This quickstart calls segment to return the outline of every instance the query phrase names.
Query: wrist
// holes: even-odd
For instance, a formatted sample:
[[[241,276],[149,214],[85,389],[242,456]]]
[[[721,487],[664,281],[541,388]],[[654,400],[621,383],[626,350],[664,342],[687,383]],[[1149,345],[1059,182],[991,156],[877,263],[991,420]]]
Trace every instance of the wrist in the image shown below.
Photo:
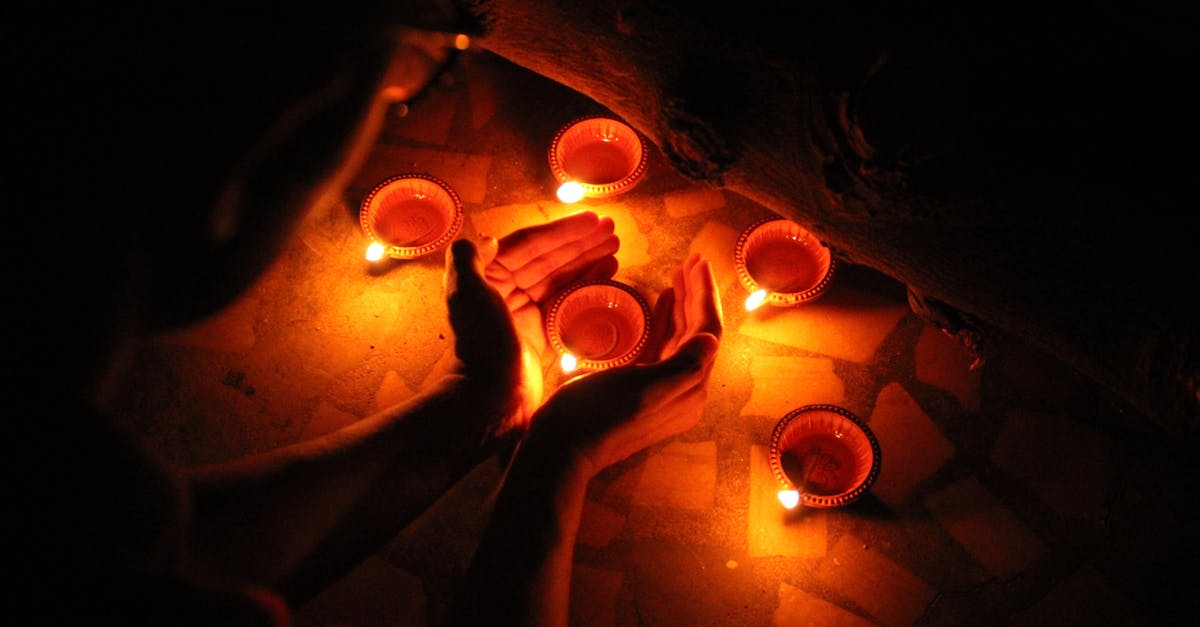
[[[552,424],[550,420],[540,421],[535,417],[529,430],[521,441],[520,448],[523,454],[532,459],[536,459],[537,463],[566,477],[571,477],[586,482],[596,475],[602,468],[597,466],[590,457],[574,444],[572,438],[560,431],[568,426],[560,424]]]
[[[458,475],[463,474],[497,452],[497,442],[493,432],[495,421],[494,403],[487,403],[487,393],[469,377],[457,372],[447,372],[427,383],[413,402],[427,411],[415,413],[402,411],[394,416],[399,419],[398,425],[400,429],[420,429],[423,433],[423,439],[430,444],[420,456],[440,456],[448,470]],[[412,422],[407,428],[399,425]]]

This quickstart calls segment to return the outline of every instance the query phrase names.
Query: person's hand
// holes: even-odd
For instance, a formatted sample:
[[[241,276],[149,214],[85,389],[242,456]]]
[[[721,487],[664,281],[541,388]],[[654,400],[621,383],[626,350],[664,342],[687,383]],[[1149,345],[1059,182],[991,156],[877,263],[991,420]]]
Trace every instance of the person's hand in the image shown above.
[[[483,278],[484,261],[474,243],[466,239],[453,242],[446,253],[444,289],[450,326],[454,336],[454,364],[450,372],[460,377],[455,393],[470,395],[476,418],[484,420],[484,439],[505,439],[511,435],[520,435],[528,424],[533,404],[541,400],[540,370],[533,368],[537,380],[529,381],[525,369],[523,351],[510,314],[500,293]]]
[[[478,246],[467,240],[455,241],[446,254],[445,290],[451,327],[455,337],[455,373],[463,376],[469,393],[477,398],[480,415],[489,416],[488,437],[502,438],[523,433],[542,398],[543,385],[539,357],[547,345],[539,306],[564,286],[574,281],[612,277],[616,270],[615,253],[619,245],[612,220],[599,218],[594,212],[582,212],[541,225],[520,229],[498,240],[486,237]]]
[[[692,253],[673,274],[672,287],[663,291],[656,302],[651,322],[651,335],[640,361],[652,362],[669,358],[684,344],[699,333],[708,333],[719,339],[723,331],[723,315],[718,291],[710,263],[697,253]]]
[[[579,281],[613,278],[618,268],[615,256],[620,241],[614,233],[614,224],[611,218],[600,218],[595,212],[585,211],[539,225],[520,229],[497,240],[489,239],[480,248],[493,248],[494,253],[485,267],[485,276],[505,301],[521,339],[540,357],[548,346],[540,307],[566,285]]]
[[[707,395],[707,384],[724,326],[718,291],[709,262],[694,254],[676,271],[672,287],[663,291],[655,305],[652,342],[646,349],[649,361],[583,375],[560,386],[535,414],[528,438],[535,446],[563,447],[587,477],[649,446],[691,428],[700,420]]]

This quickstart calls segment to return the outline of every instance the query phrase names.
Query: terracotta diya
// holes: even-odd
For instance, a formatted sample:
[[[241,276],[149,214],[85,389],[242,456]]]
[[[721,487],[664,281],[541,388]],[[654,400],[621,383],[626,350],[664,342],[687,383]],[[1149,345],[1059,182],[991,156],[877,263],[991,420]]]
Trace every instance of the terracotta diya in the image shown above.
[[[464,215],[462,203],[457,193],[444,181],[425,174],[409,173],[391,177],[377,185],[363,200],[360,207],[360,223],[363,233],[375,243],[381,244],[385,255],[399,259],[410,259],[427,255],[443,248],[457,235],[463,223]]]
[[[881,453],[877,439],[864,422],[849,411],[834,405],[815,404],[799,407],[789,412],[776,424],[771,437],[769,456],[771,469],[785,491],[799,492],[799,502],[812,508],[832,508],[848,504],[869,490],[880,473]]]
[[[560,183],[579,183],[585,198],[606,198],[628,191],[640,181],[647,168],[647,152],[641,135],[631,127],[616,119],[600,116],[578,118],[562,127],[553,138],[548,155],[551,171]]]
[[[632,286],[613,280],[598,280],[576,284],[565,289],[552,300],[546,313],[545,326],[550,343],[564,359],[564,369],[599,370],[629,363],[637,358],[648,341],[649,333],[650,308],[648,302]],[[568,360],[573,367],[567,368]]]
[[[793,221],[782,218],[767,218],[751,224],[740,233],[735,245],[734,265],[739,281],[751,295],[745,307],[751,310],[762,304],[790,306],[814,301],[824,294],[832,279],[836,264],[830,250],[811,233]]]

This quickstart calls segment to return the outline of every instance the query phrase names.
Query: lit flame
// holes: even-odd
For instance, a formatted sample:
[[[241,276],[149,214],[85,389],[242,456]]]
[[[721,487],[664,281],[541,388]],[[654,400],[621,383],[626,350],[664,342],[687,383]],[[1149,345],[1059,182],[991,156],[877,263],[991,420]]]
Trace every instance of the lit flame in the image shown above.
[[[792,489],[787,490],[782,490],[778,492],[778,499],[785,508],[790,510],[796,507],[799,503],[800,499],[800,495],[799,491]]]
[[[584,196],[584,188],[580,183],[572,181],[568,181],[559,186],[557,193],[559,200],[568,204],[574,203],[580,201]]]
[[[569,373],[573,371],[577,368],[577,360],[571,353],[564,353],[560,361],[560,365],[564,373]]]
[[[378,242],[373,242],[367,247],[366,254],[366,259],[371,262],[379,261],[384,255],[386,249],[384,245]]]
[[[454,39],[454,47],[458,50],[462,51],[468,49],[470,45],[470,37],[465,34],[457,34]]]
[[[752,293],[745,301],[745,307],[747,311],[753,311],[761,306],[766,300],[768,293],[765,289],[759,289]]]

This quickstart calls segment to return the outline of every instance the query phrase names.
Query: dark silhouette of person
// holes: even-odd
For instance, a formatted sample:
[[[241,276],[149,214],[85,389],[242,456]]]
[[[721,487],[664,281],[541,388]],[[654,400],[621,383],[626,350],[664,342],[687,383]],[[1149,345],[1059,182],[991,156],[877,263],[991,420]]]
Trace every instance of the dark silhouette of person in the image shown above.
[[[466,578],[455,620],[466,624],[565,623],[573,544],[587,482],[597,471],[655,442],[690,428],[699,419],[722,328],[720,302],[709,264],[695,255],[684,261],[655,305],[654,340],[639,363],[576,378],[542,398],[522,355],[544,348],[539,305],[568,282],[614,275],[618,243],[611,221],[588,211],[479,242],[458,239],[445,250],[445,295],[457,360],[414,397],[332,434],[217,465],[179,469],[106,413],[105,398],[132,341],[197,321],[243,292],[279,251],[306,212],[340,191],[379,131],[388,88],[407,78],[397,75],[397,32],[441,20],[414,11],[441,8],[439,4],[355,5],[331,17],[325,7],[290,7],[286,15],[219,1],[194,7],[76,7],[53,16],[40,6],[9,21],[5,59],[13,100],[10,180],[18,226],[10,235],[15,382],[13,448],[15,576],[13,616],[30,625],[289,625],[294,608],[336,580],[414,520],[470,468],[502,449],[513,454],[488,527]]]

